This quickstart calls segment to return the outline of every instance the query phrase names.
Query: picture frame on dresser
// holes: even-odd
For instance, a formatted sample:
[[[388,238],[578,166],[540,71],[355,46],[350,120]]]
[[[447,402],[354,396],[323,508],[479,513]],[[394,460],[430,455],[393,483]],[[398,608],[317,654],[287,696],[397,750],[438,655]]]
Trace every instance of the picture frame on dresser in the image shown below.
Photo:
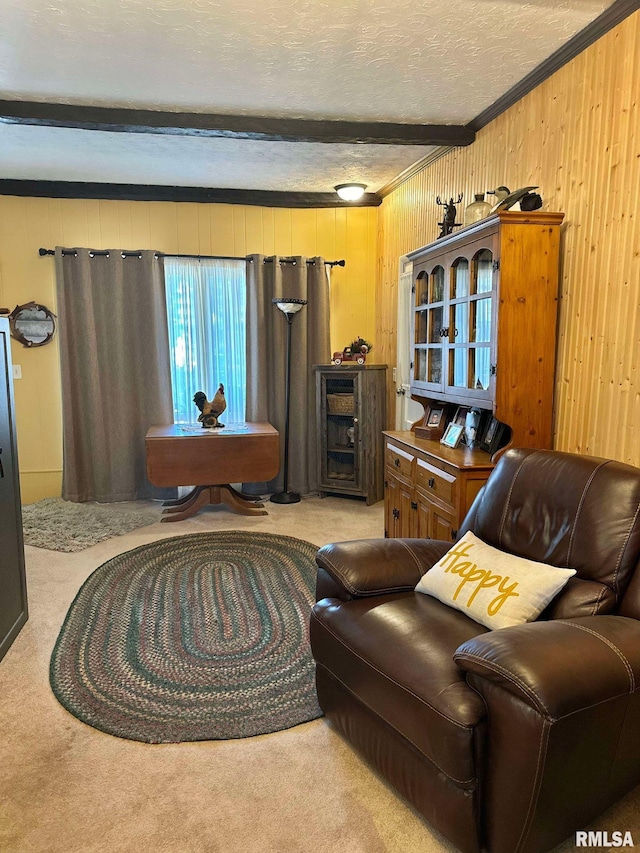
[[[505,433],[506,425],[501,422],[492,416],[488,422],[483,436],[478,445],[481,449],[492,455],[496,452],[501,445],[502,440]]]
[[[464,427],[466,422],[466,414],[470,411],[470,407],[466,406],[459,406],[456,410],[451,422]]]
[[[446,415],[447,409],[443,403],[438,405],[429,405],[426,409],[425,415],[421,423],[415,426],[415,433],[416,437],[430,440],[440,440],[444,432],[446,420]]]
[[[456,423],[452,421],[447,427],[440,443],[450,448],[456,448],[460,443],[464,430],[464,426]]]
[[[445,406],[430,406],[424,424],[426,426],[440,428],[443,424],[445,416]]]

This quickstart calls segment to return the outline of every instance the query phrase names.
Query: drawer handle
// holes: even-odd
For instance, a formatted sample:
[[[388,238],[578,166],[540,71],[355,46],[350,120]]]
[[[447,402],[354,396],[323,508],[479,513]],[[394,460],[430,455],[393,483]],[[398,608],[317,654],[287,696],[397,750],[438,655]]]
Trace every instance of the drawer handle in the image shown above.
[[[417,502],[413,501],[411,501],[411,507],[413,510],[417,510],[418,509],[418,505]]]
[[[397,519],[399,518],[400,514],[400,513],[399,509],[395,508],[394,508],[392,512],[394,518]]]
[[[451,539],[455,541],[456,537],[457,537],[458,531],[457,529],[452,529],[451,532]]]
[[[395,458],[394,461],[394,463],[396,467],[400,467],[400,460],[399,458]]]
[[[428,484],[431,489],[435,488],[435,480],[433,477],[428,480]]]

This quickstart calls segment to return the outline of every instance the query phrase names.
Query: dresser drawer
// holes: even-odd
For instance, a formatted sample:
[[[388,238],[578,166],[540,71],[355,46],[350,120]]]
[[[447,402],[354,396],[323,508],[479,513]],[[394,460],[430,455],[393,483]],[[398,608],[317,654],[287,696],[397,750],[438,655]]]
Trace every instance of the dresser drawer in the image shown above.
[[[398,475],[403,477],[408,480],[412,480],[412,468],[415,457],[411,454],[401,449],[387,443],[386,450],[386,465]]]
[[[418,458],[416,472],[416,486],[429,495],[433,495],[452,506],[455,502],[456,477],[440,469],[421,459]]]

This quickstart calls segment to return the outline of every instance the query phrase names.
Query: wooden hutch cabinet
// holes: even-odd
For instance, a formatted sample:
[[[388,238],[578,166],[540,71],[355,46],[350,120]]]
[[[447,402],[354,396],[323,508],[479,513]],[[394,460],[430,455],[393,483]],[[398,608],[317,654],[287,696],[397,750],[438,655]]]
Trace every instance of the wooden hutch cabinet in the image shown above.
[[[500,450],[507,446],[552,447],[553,407],[559,264],[560,227],[563,213],[501,211],[407,255],[413,265],[411,372],[411,396],[425,407],[425,422],[434,408],[443,410],[445,424],[458,413],[472,409],[479,413],[481,425],[475,447],[444,447],[438,440],[417,437],[415,430],[385,433],[385,531],[388,536],[410,536],[453,539],[472,501],[493,468],[492,456],[478,445],[486,431],[499,429],[503,437]]]
[[[313,366],[316,373],[316,396],[318,424],[318,486],[321,498],[328,494],[364,497],[368,505],[383,499],[383,448],[382,433],[385,423],[385,395],[386,365],[361,365],[344,363],[340,366]]]

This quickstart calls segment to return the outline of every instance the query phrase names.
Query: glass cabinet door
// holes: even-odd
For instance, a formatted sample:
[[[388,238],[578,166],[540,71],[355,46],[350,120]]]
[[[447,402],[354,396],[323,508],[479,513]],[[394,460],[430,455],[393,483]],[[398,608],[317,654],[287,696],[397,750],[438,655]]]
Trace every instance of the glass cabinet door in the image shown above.
[[[337,371],[321,375],[321,385],[322,417],[324,421],[321,431],[321,486],[328,488],[334,486],[338,488],[347,487],[359,489],[361,485],[361,476],[359,454],[360,437],[359,414],[360,381],[363,375],[353,371]]]
[[[494,233],[485,238],[445,250],[417,265],[414,271],[414,298],[412,306],[413,333],[412,348],[411,383],[419,393],[428,392],[449,398],[463,404],[468,400],[470,404],[492,401],[495,384],[495,340],[497,277],[494,261],[497,245]]]
[[[414,329],[412,364],[412,383],[426,389],[439,390],[443,389],[443,351],[442,346],[445,323],[445,271],[443,266],[439,265],[428,271],[420,271],[415,280]]]
[[[449,269],[448,319],[444,347],[444,359],[446,367],[445,385],[449,393],[476,399],[489,399],[493,372],[491,362],[495,294],[493,286],[493,253],[484,247],[478,251],[469,259],[463,256],[455,258]]]

